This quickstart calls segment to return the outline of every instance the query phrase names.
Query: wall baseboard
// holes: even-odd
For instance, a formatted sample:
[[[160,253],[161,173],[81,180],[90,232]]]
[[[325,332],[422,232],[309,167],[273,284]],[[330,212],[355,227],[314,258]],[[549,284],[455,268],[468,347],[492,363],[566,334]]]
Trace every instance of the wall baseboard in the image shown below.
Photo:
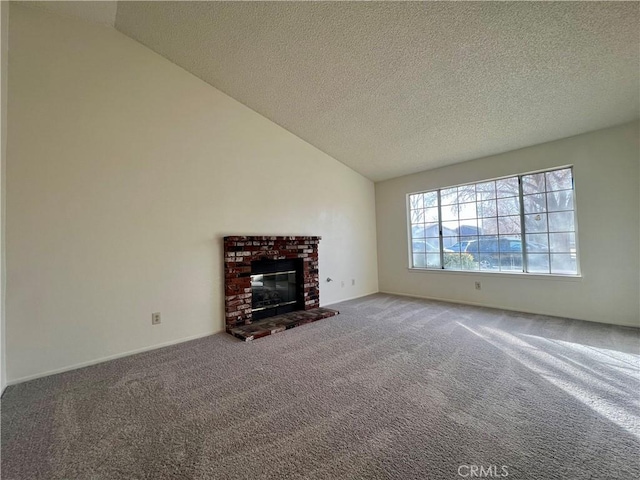
[[[533,311],[521,309],[516,309],[488,303],[473,302],[434,297],[415,295],[389,291],[380,291],[380,293],[405,297],[444,302],[449,303],[466,305],[482,307],[508,311],[525,313],[530,314],[561,318],[567,318],[577,320],[586,321],[594,323],[600,323],[608,325],[614,325],[635,328],[640,328],[640,325],[636,324],[626,323],[601,322],[594,320],[564,316],[561,316],[557,314],[540,311]]]
[[[90,366],[133,355],[202,338],[219,333],[223,332],[223,330],[219,330],[191,336],[133,350],[88,361],[36,374],[9,380],[0,395],[3,395],[7,387],[35,379],[66,372]],[[558,315],[547,313],[513,309],[498,305],[475,302],[462,301],[443,298],[415,295],[390,291],[373,291],[360,295],[343,299],[337,302],[331,304],[323,305],[323,307],[329,307],[340,303],[365,297],[377,293],[381,293],[398,296],[451,303],[498,309],[532,314],[558,317]],[[618,326],[640,328],[638,325],[617,323]],[[594,321],[585,319],[577,319],[581,320],[594,322]],[[596,323],[606,323],[604,322],[595,322]]]
[[[52,370],[36,374],[9,380],[2,392],[3,394],[6,387],[48,376],[66,372],[129,356],[193,340],[223,332],[225,330],[218,330],[170,341],[125,352],[104,357]],[[333,304],[335,304],[371,295],[378,291],[343,299]]]
[[[6,387],[48,376],[66,372],[106,362],[125,357],[182,343],[223,332],[224,330],[215,331],[199,334],[145,347],[96,359],[56,369],[36,374],[14,379],[8,381]]]
[[[339,300],[339,301],[331,303],[332,304],[324,304],[320,306],[323,307],[330,307],[337,304],[344,302],[361,298],[378,293],[383,293],[376,290],[369,293],[361,294],[363,295],[358,295],[351,297]]]

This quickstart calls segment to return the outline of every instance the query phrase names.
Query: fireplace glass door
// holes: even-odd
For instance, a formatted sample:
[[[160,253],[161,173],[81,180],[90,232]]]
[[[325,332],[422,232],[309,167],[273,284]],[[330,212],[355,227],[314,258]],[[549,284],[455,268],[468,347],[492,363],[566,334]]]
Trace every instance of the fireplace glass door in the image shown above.
[[[267,274],[251,275],[252,297],[252,307],[253,311],[295,303],[297,300],[296,271],[287,271]]]
[[[301,272],[297,261],[288,260],[284,261],[252,262],[251,286],[252,292],[252,318],[256,320],[300,309],[301,294],[300,285]]]

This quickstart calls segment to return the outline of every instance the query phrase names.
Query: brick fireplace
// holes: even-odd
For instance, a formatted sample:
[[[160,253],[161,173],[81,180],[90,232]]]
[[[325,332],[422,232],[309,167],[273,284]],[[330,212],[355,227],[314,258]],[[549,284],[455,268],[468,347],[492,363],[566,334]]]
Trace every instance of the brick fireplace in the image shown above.
[[[226,236],[224,240],[225,304],[226,331],[244,340],[250,340],[339,314],[335,310],[319,308],[318,246],[321,236]],[[280,261],[282,260],[295,261],[299,267],[297,271],[299,276],[298,281],[297,301],[288,303],[295,303],[297,310],[261,320],[254,321],[255,304],[252,291],[252,266],[269,261]]]

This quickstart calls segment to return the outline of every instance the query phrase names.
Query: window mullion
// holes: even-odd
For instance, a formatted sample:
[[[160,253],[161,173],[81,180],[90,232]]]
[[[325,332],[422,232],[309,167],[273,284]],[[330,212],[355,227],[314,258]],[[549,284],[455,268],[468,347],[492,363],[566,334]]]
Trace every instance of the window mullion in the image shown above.
[[[521,229],[521,236],[522,256],[522,260],[523,272],[528,272],[528,258],[526,244],[526,236],[525,223],[523,191],[522,178],[521,174],[518,177],[519,205]]]
[[[443,235],[442,223],[441,206],[441,191],[439,188],[437,191],[438,219],[439,237],[440,259],[441,269],[444,269],[444,258]]]
[[[576,274],[579,274],[581,272],[580,263],[580,259],[578,253],[579,247],[579,243],[577,227],[577,218],[576,201],[575,182],[575,178],[573,174],[573,167],[570,168],[571,178],[571,183],[573,195],[573,210],[574,228],[572,233],[574,233],[574,247],[576,258]]]

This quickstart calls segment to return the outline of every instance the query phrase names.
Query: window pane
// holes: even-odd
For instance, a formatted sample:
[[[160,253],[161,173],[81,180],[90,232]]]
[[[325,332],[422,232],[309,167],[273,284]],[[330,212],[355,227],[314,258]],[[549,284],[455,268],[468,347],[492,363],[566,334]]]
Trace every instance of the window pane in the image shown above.
[[[497,197],[500,198],[506,197],[519,196],[519,192],[518,179],[517,177],[505,178],[507,179],[497,180],[496,183]]]
[[[426,267],[426,255],[423,253],[414,253],[413,256],[413,267],[416,268],[422,268]]]
[[[476,192],[475,185],[467,185],[458,187],[458,196],[459,202],[476,202]]]
[[[550,211],[569,210],[573,210],[573,190],[565,190],[563,191],[559,191],[547,193],[547,210]]]
[[[521,231],[520,216],[507,216],[498,218],[499,232],[500,235],[515,234],[520,234]]]
[[[564,274],[576,274],[577,270],[576,259],[569,254],[551,254],[551,273]]]
[[[522,253],[500,253],[500,271],[522,271]]]
[[[496,190],[494,181],[489,181],[491,182],[487,182],[476,184],[477,200],[488,200],[496,198]]]
[[[549,246],[549,242],[548,235],[545,233],[541,234],[528,234],[526,237],[526,244],[527,252],[539,252],[548,251]]]
[[[428,228],[428,224],[414,224],[411,229],[412,233],[412,237],[413,239],[426,237],[426,229]]]
[[[522,244],[521,240],[517,239],[501,238],[499,244],[500,252],[504,253],[508,253],[521,254],[522,252]]]
[[[574,211],[568,212],[561,212],[551,213],[548,215],[549,219],[549,232],[559,232],[563,231],[565,232],[574,231]]]
[[[424,209],[418,209],[416,210],[411,210],[411,223],[414,224],[419,223],[423,223],[424,219],[425,212]]]
[[[432,268],[439,268],[441,267],[440,262],[440,257],[439,253],[437,254],[429,253],[426,255],[427,267]]]
[[[498,223],[497,218],[493,218],[484,218],[480,219],[478,223],[479,227],[479,233],[486,235],[498,235]]]
[[[460,270],[478,270],[478,264],[473,259],[472,255],[468,253],[445,253],[445,269]]]
[[[459,216],[459,204],[453,204],[451,205],[446,205],[442,206],[441,210],[442,220],[445,221],[453,220],[457,220]]]
[[[523,189],[523,195],[545,192],[546,191],[545,184],[545,176],[543,172],[538,174],[526,175],[522,177]]]
[[[528,272],[533,273],[550,273],[549,264],[549,254],[536,254],[530,253],[527,255],[528,261]]]
[[[500,238],[498,245],[499,248],[500,270],[513,271],[522,269],[522,244],[520,240],[505,238]]]
[[[546,173],[547,188],[545,189],[548,191],[571,189],[573,188],[572,176],[572,172],[570,168],[559,170]]]
[[[477,243],[478,245],[475,251],[483,253],[498,253],[498,238],[491,236],[479,236]]]
[[[464,249],[461,251],[473,254],[478,252],[478,237],[472,236],[474,237],[465,237],[461,239],[461,243],[465,244],[464,245]]]
[[[411,209],[414,209],[423,208],[424,204],[423,199],[423,194],[413,194],[409,196],[409,205]]]
[[[424,196],[424,207],[437,207],[438,204],[437,199],[437,191],[433,191],[435,192],[427,192],[423,194]]]
[[[437,223],[425,223],[422,228],[423,228],[423,232],[422,237],[438,237],[439,235],[439,224]]]
[[[518,197],[510,197],[508,198],[504,198],[498,199],[498,216],[519,215],[520,210]]]
[[[543,232],[547,231],[547,219],[545,214],[532,214],[528,215],[525,215],[525,232],[532,233]]]
[[[449,221],[447,222],[442,222],[442,227],[443,235],[452,236],[458,236],[458,228],[459,224],[458,221]]]
[[[425,252],[427,253],[438,254],[439,256],[440,249],[440,245],[439,238],[426,238],[425,241]]]
[[[464,270],[472,270],[476,271],[479,270],[479,265],[478,263],[471,254],[461,254],[461,258],[462,264],[461,269]]]
[[[564,253],[571,253],[573,248],[575,250],[575,233],[551,233],[549,236],[549,240],[550,248],[551,252]]]
[[[457,187],[445,189],[441,189],[441,205],[450,205],[458,202]]]
[[[424,241],[418,240],[414,240],[412,243],[412,252],[415,253],[426,252],[426,244]]]
[[[457,244],[458,242],[458,238],[457,236],[453,237],[449,236],[450,237],[443,237],[443,244],[444,248],[448,248]]]
[[[444,254],[444,265],[445,269],[459,269],[459,265],[461,264],[460,253],[446,252]]]
[[[524,208],[524,213],[531,213],[546,212],[546,205],[545,200],[546,198],[544,194],[536,194],[530,195],[523,196]]]
[[[485,271],[497,271],[499,268],[499,261],[498,254],[485,253],[481,253],[478,258],[479,269]]]
[[[482,201],[477,204],[478,217],[492,217],[497,216],[497,207],[496,200],[488,200],[486,201]]]
[[[437,252],[439,255],[440,249],[439,238],[426,238],[425,241],[426,247],[426,251],[432,253]]]
[[[438,220],[438,208],[436,207],[432,207],[424,210],[424,221],[427,222],[437,222]]]
[[[461,220],[459,225],[458,232],[460,236],[474,236],[478,235],[478,231],[477,220],[473,219],[466,220]]]
[[[477,217],[476,206],[476,202],[473,203],[464,203],[459,205],[459,217],[462,221],[462,219],[473,219]]]

